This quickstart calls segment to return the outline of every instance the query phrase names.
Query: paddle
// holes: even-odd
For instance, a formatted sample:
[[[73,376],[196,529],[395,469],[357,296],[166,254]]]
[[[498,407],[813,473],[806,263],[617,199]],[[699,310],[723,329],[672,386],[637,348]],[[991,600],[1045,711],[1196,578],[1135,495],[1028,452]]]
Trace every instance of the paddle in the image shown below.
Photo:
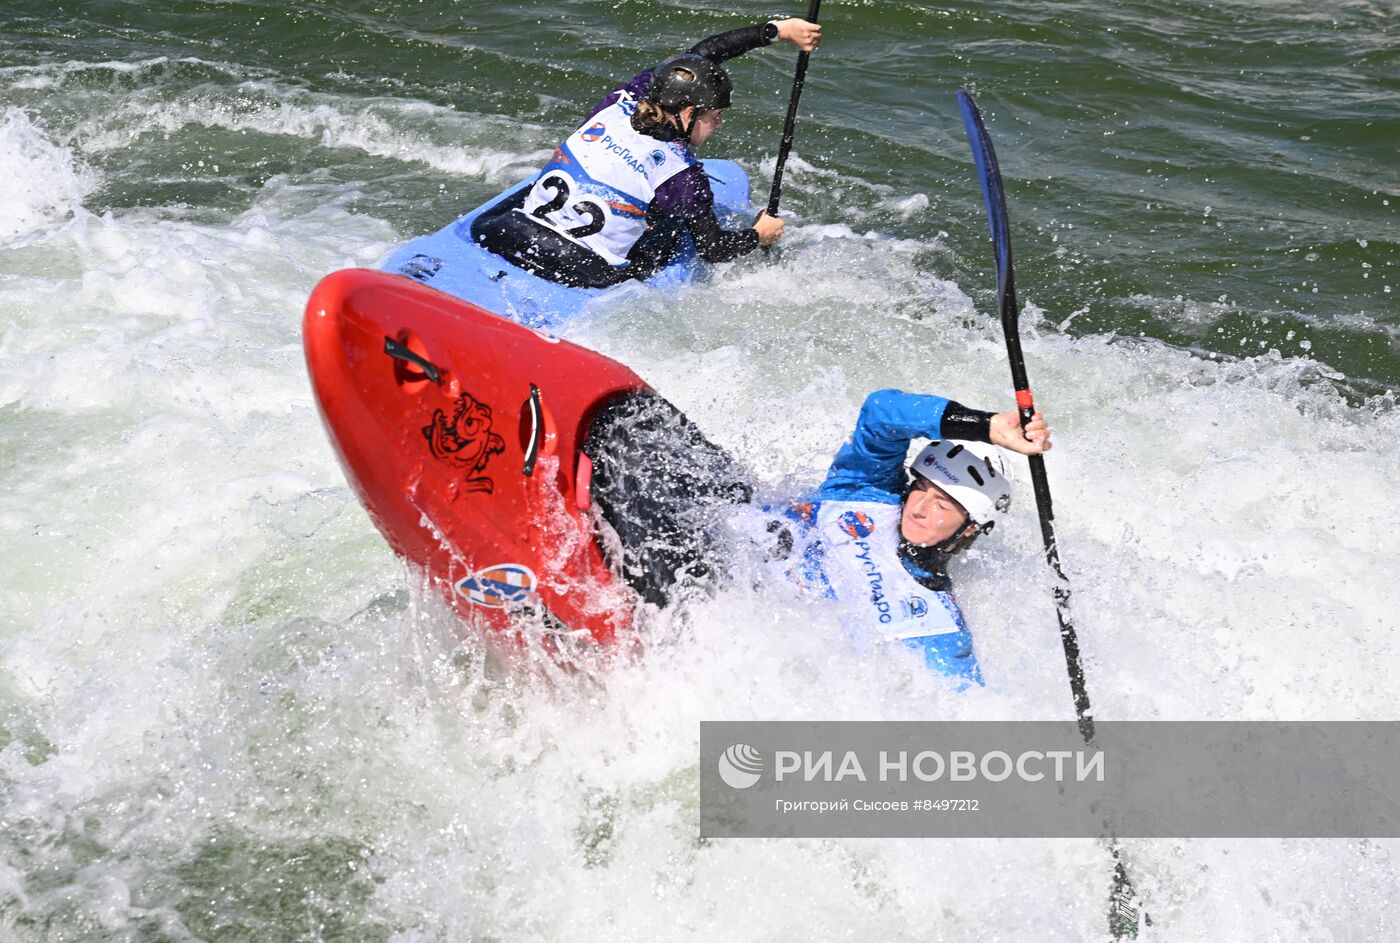
[[[798,57],[783,133],[776,161],[771,191],[767,211],[770,216],[777,216],[784,170],[792,145],[797,112],[810,56],[807,52],[801,51]],[[819,14],[820,0],[810,0],[806,20],[816,24]]]
[[[1003,184],[993,145],[977,107],[968,90],[959,88],[957,97],[979,177],[996,257],[998,306],[1010,362],[1014,390],[1023,428],[1035,412],[1019,336],[1019,307],[1015,292],[1009,229]],[[1054,593],[1062,643],[1080,732],[1087,745],[1094,746],[1094,725],[1081,661],[1077,635],[1069,611],[1069,587],[1060,563],[1053,523],[1053,511],[1043,456],[1032,455],[1028,457],[1047,561],[1056,576]],[[1115,939],[1138,936],[1138,909],[1135,890],[1130,882],[1117,840],[1110,838],[1107,843],[1115,864],[1109,914],[1109,929]]]

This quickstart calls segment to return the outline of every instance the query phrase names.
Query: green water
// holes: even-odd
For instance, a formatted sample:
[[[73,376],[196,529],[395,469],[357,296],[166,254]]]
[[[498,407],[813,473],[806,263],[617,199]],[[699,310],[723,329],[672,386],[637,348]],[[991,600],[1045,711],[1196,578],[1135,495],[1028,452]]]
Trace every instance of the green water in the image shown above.
[[[1142,334],[1230,357],[1272,350],[1315,358],[1342,375],[1353,393],[1375,392],[1400,382],[1395,340],[1400,326],[1399,62],[1395,6],[1383,3],[835,3],[825,8],[826,39],[809,75],[796,151],[816,172],[793,174],[784,203],[805,222],[842,223],[924,241],[944,233],[954,255],[930,266],[970,287],[987,282],[979,203],[952,91],[966,83],[988,116],[1008,183],[1022,294],[1073,332]],[[40,63],[165,60],[134,73],[91,68],[39,88],[0,84],[0,102],[34,109],[61,141],[119,136],[88,157],[104,176],[92,209],[184,205],[197,212],[236,212],[274,175],[358,190],[355,204],[410,233],[425,231],[493,191],[495,184],[437,172],[410,153],[368,156],[312,125],[300,135],[258,129],[258,118],[288,100],[360,100],[369,113],[387,100],[421,102],[501,118],[503,139],[525,149],[547,147],[611,84],[679,46],[769,9],[754,3],[571,2],[559,4],[420,3],[387,13],[374,4],[340,2],[290,9],[271,3],[105,3],[40,6],[6,3],[0,64],[12,77]],[[763,53],[735,63],[739,104],[712,150],[755,163],[774,152],[792,57]],[[174,119],[157,132],[107,108],[119,98],[157,110],[195,102],[245,126],[236,130]],[[902,218],[882,202],[887,195],[925,194],[928,208]],[[413,123],[424,138],[451,149],[454,135],[425,116]]]
[[[1088,940],[1102,930],[1108,858],[1095,841],[696,841],[695,736],[702,719],[1064,719],[1072,714],[1034,513],[1020,496],[996,541],[955,575],[990,684],[964,695],[889,655],[855,650],[832,608],[782,587],[738,585],[650,628],[660,643],[600,681],[536,684],[495,670],[395,558],[356,502],[322,432],[301,361],[300,310],[319,277],[438,227],[528,174],[614,83],[707,35],[772,14],[771,4],[624,0],[491,3],[0,3],[0,940],[927,940]],[[676,296],[644,298],[580,327],[579,340],[631,364],[778,494],[817,483],[866,392],[886,385],[946,393],[978,407],[1009,400],[983,209],[953,92],[968,85],[986,114],[1007,183],[1031,375],[1058,431],[1047,465],[1097,715],[1117,719],[1379,719],[1395,713],[1400,432],[1392,391],[1400,382],[1400,15],[1394,2],[826,2],[782,201],[791,223],[780,254],[738,261]],[[1165,939],[1389,939],[1397,934],[1395,841],[1138,841],[1125,843]],[[785,46],[735,60],[736,106],[706,151],[738,159],[765,193],[795,57]]]

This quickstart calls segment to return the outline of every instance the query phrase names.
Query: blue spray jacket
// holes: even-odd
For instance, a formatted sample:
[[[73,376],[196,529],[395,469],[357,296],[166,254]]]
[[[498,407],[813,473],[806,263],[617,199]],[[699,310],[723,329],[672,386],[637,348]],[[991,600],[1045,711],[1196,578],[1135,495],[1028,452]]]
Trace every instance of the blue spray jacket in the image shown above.
[[[901,515],[906,482],[905,461],[912,440],[945,438],[945,415],[971,412],[943,397],[885,389],[868,395],[850,440],[837,452],[826,478],[811,501],[794,506],[785,514],[797,524],[798,533],[787,571],[797,581],[840,601],[854,621],[887,639],[899,641],[921,652],[931,668],[980,684],[983,680],[964,618],[950,590],[929,588],[935,580],[899,555]]]

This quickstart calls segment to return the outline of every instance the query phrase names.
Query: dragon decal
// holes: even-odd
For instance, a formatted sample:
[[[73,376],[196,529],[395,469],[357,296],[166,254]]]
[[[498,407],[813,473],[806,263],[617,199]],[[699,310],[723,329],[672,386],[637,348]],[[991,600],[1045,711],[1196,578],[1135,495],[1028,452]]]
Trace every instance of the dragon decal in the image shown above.
[[[421,428],[433,456],[463,469],[467,491],[491,494],[494,490],[493,478],[483,474],[491,457],[504,452],[504,439],[492,430],[492,410],[489,406],[474,399],[469,393],[463,392],[457,398],[456,407],[449,421],[443,409],[435,409],[431,423]]]

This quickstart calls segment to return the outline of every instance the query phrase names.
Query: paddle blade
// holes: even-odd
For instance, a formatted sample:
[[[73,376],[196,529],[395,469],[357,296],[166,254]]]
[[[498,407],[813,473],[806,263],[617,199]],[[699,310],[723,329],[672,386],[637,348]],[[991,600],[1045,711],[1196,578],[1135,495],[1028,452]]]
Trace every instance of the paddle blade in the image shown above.
[[[965,88],[958,88],[957,98],[979,177],[996,258],[999,308],[1004,324],[1014,325],[1016,317],[1010,234],[1002,179],[994,148],[978,108],[970,93]]]

